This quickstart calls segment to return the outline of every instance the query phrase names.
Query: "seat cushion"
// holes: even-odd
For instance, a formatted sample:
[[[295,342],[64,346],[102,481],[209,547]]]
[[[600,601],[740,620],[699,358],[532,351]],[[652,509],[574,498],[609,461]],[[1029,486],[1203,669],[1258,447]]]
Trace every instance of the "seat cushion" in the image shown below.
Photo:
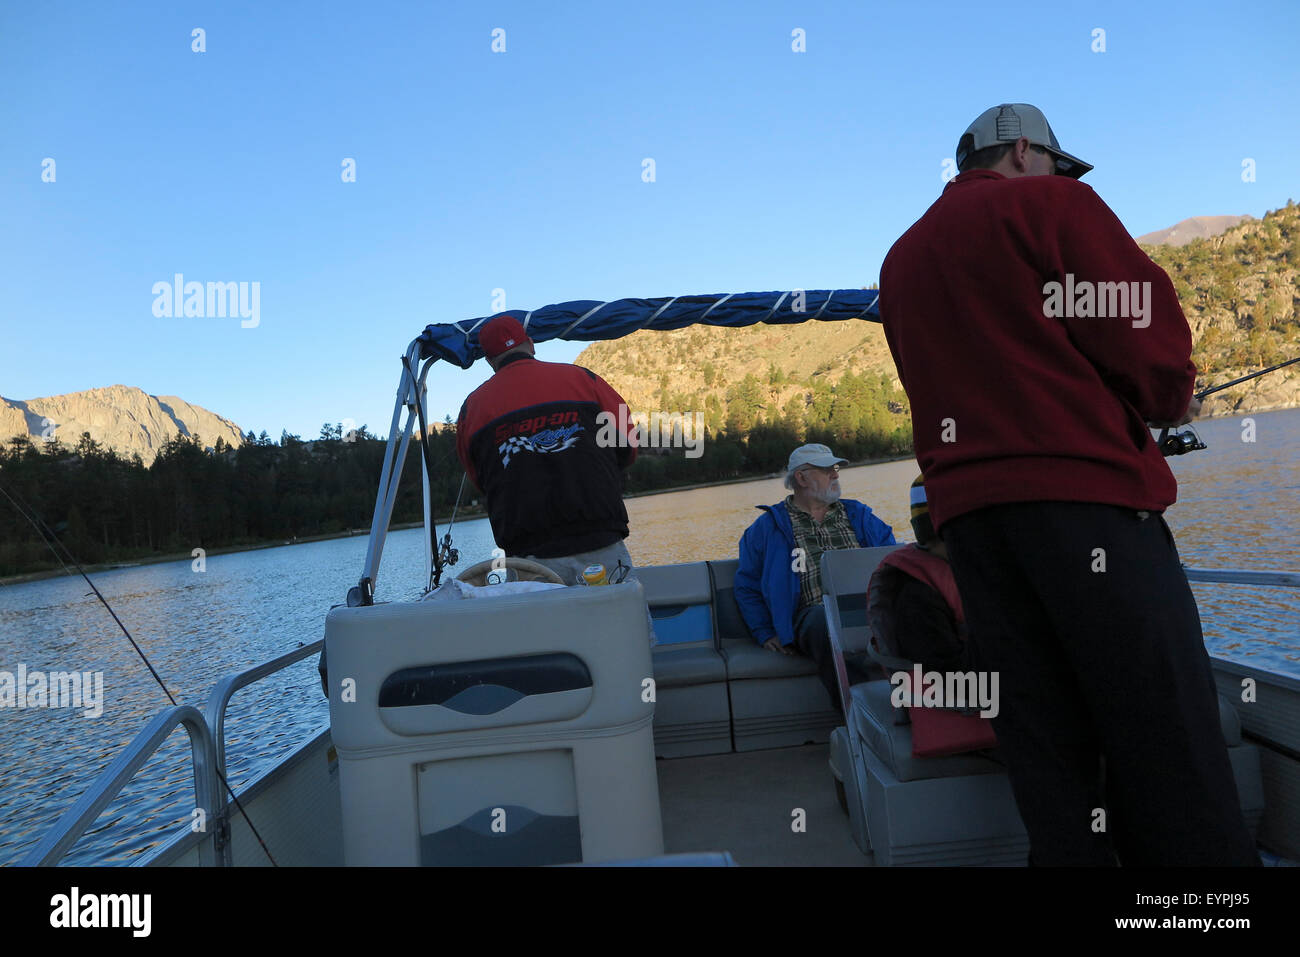
[[[671,648],[657,647],[653,652],[652,657],[656,684],[665,687],[675,687],[727,681],[727,668],[720,654],[710,647]]]
[[[851,686],[851,726],[860,739],[890,770],[899,781],[904,781],[987,773],[998,773],[1005,770],[1000,763],[980,754],[965,754],[926,758],[912,756],[912,729],[910,724],[898,723],[902,718],[902,709],[895,709],[890,699],[893,688],[888,680],[878,680]]]
[[[818,674],[814,660],[800,655],[788,655],[771,651],[754,644],[733,644],[724,647],[722,653],[726,660],[726,669],[729,680],[792,677]]]
[[[719,640],[723,647],[734,644],[756,645],[747,624],[744,620],[735,597],[734,587],[729,586],[717,588],[714,593],[714,612]]]

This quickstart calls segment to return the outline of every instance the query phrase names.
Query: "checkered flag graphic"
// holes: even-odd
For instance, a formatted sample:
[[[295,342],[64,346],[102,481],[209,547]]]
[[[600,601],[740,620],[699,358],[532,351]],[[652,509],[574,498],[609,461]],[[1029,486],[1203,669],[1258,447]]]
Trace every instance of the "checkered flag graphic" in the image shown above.
[[[501,454],[503,467],[508,467],[511,458],[517,451],[536,451],[532,438],[528,436],[515,436],[509,438],[499,446],[499,453]]]

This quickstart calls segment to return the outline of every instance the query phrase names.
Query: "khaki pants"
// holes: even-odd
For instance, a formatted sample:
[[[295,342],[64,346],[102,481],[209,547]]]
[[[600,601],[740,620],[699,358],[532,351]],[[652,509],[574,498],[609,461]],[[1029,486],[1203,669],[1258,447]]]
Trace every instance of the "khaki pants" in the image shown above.
[[[627,547],[620,539],[614,544],[598,549],[567,556],[545,558],[531,555],[522,557],[551,569],[568,585],[584,585],[583,572],[589,565],[598,563],[604,566],[612,584],[619,584],[638,580]],[[657,644],[652,616],[647,606],[651,647]],[[627,571],[625,577],[620,580],[618,576],[625,574],[619,567],[620,563]]]
[[[544,558],[532,555],[522,557],[551,569],[568,585],[583,584],[583,572],[589,565],[598,563],[603,565],[613,584],[619,583],[616,570],[620,562],[628,571],[624,581],[637,581],[630,556],[622,539],[611,545],[598,549],[566,556]]]

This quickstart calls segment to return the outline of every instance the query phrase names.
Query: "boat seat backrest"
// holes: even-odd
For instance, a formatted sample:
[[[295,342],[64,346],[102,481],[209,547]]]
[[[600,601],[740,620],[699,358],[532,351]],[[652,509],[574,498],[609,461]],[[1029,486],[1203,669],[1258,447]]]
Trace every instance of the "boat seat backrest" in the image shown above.
[[[867,622],[866,592],[872,575],[885,555],[901,546],[893,546],[837,550],[824,552],[821,558],[822,584],[830,629],[838,638],[841,649],[846,655],[867,653],[871,643],[871,630]]]
[[[714,605],[714,614],[720,648],[739,645],[757,645],[741,613],[735,597],[734,582],[739,563],[738,559],[711,561],[707,563],[711,574]]]
[[[657,646],[714,645],[714,631],[709,569],[705,561],[680,565],[637,567],[636,574],[642,584],[653,621]]]

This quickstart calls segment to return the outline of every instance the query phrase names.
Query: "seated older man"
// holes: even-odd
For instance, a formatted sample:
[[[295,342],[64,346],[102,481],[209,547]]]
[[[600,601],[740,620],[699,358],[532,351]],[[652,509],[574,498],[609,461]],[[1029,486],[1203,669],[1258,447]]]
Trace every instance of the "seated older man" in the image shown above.
[[[847,460],[836,457],[826,445],[810,444],[796,449],[789,458],[784,484],[791,494],[772,506],[757,506],[765,512],[745,532],[740,542],[739,566],[735,578],[735,594],[740,611],[757,642],[772,651],[787,654],[800,653],[813,659],[834,706],[841,708],[822,595],[819,559],[827,550],[897,544],[890,526],[873,515],[870,508],[855,500],[841,500],[838,471]]]

